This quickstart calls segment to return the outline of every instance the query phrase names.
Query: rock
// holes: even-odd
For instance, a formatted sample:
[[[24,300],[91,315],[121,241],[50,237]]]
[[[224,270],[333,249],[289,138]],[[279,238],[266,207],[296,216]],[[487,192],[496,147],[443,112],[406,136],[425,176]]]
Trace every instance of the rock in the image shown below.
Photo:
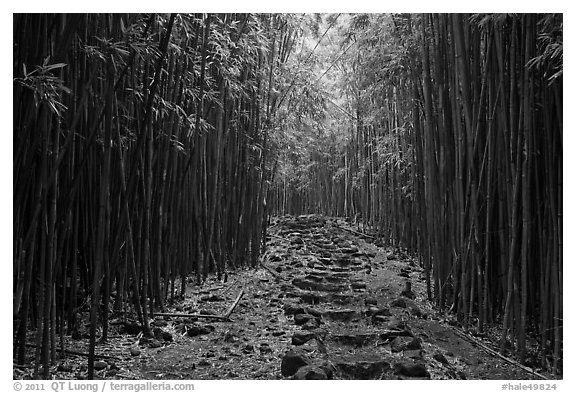
[[[325,373],[326,374],[328,379],[331,380],[333,379],[334,373],[336,370],[333,364],[327,360],[325,360],[318,364],[318,365]]]
[[[315,334],[313,333],[296,331],[298,332],[294,332],[292,339],[292,344],[295,345],[302,345],[304,344],[313,338],[314,338]]]
[[[388,323],[388,328],[392,330],[400,330],[400,331],[404,330],[408,330],[408,326],[405,322],[394,317],[393,319],[392,317]]]
[[[319,327],[320,325],[320,320],[317,318],[312,318],[302,325],[302,329],[307,330],[313,330]]]
[[[308,314],[297,314],[295,315],[294,316],[294,321],[296,325],[302,325],[309,321],[311,319],[314,317]]]
[[[194,324],[190,326],[186,326],[186,334],[190,337],[194,337],[200,335],[208,334],[214,331],[215,329],[213,326],[209,325],[204,325],[206,326],[195,324]]]
[[[153,340],[150,340],[149,345],[152,348],[158,348],[162,346],[162,345],[159,340],[155,339],[151,339]]]
[[[244,353],[250,353],[254,352],[254,348],[253,344],[248,343],[244,345],[243,350]]]
[[[299,351],[288,351],[282,359],[281,366],[281,373],[284,377],[288,377],[293,375],[302,367],[310,364],[310,360],[306,355]]]
[[[313,281],[303,278],[298,277],[292,280],[293,285],[303,290],[307,290],[329,292],[339,292],[344,291],[348,288],[344,285],[341,285],[329,283],[319,282]]]
[[[279,266],[278,265],[275,269],[276,272],[280,273],[282,272],[282,268]]]
[[[326,311],[324,315],[325,315],[330,319],[334,321],[348,322],[352,320],[354,318],[358,316],[358,315],[355,310],[343,309],[345,310],[332,310]]]
[[[283,306],[285,315],[289,315],[304,314],[305,312],[304,308],[303,307],[296,304],[291,303],[287,303]]]
[[[400,352],[406,350],[418,350],[422,348],[421,344],[420,339],[412,337],[405,337],[401,336],[394,339],[391,344],[391,348],[392,352]]]
[[[411,362],[400,362],[394,364],[394,369],[396,373],[408,377],[412,377],[429,378],[430,375],[423,364]]]
[[[173,340],[172,334],[156,326],[153,330],[154,337],[159,340],[168,341],[172,342]]]
[[[131,348],[130,351],[131,356],[139,356],[141,353],[140,349],[138,348]]]
[[[307,307],[305,311],[309,314],[315,317],[320,318],[322,317],[322,312],[316,309],[309,307]]]
[[[391,307],[406,308],[407,306],[407,304],[405,300],[401,298],[396,298],[398,299],[393,300],[390,304]]]
[[[409,358],[416,360],[422,360],[423,358],[423,350],[421,349],[417,349],[419,350],[405,350],[403,353],[404,357]]]
[[[156,320],[152,322],[153,325],[157,327],[164,327],[168,325],[168,322],[164,320]]]
[[[397,274],[399,275],[397,276],[405,278],[410,278],[410,275],[408,273],[404,272],[401,272]]]
[[[311,304],[317,304],[323,302],[325,299],[325,297],[317,293],[308,291],[297,291],[299,292],[294,292],[290,294],[293,295],[291,296],[300,298],[304,303]]]
[[[198,362],[198,366],[209,366],[212,364],[205,359],[203,359]]]
[[[441,353],[440,352],[436,352],[435,354],[434,352],[433,358],[439,362],[443,364],[448,365],[449,363],[445,356]]]
[[[372,333],[373,334],[367,333],[358,333],[356,334],[335,334],[330,336],[333,341],[346,345],[363,346],[376,339],[379,335]]]
[[[102,370],[108,367],[108,363],[107,363],[104,361],[95,361],[94,364],[94,369],[98,371]]]
[[[464,371],[461,371],[461,370],[457,372],[458,377],[463,380],[467,380],[467,376]]]
[[[379,334],[381,340],[388,341],[392,340],[398,337],[413,337],[413,333],[408,330],[389,330],[385,331],[381,331]]]
[[[272,336],[277,337],[282,336],[286,334],[285,331],[274,331],[273,333],[272,331]]]
[[[367,317],[368,316],[375,316],[379,315],[386,316],[390,316],[392,315],[389,309],[387,308],[382,308],[371,306],[370,306],[366,312]]]
[[[349,361],[345,360],[335,360],[334,363],[339,371],[349,378],[358,379],[372,379],[381,377],[383,373],[390,369],[390,363],[383,359],[376,359],[372,360]]]
[[[71,365],[67,364],[61,364],[57,366],[57,371],[62,372],[71,372],[73,371],[73,367]]]
[[[327,380],[328,377],[324,369],[318,366],[310,365],[306,365],[298,369],[298,371],[294,374],[293,379],[296,380]]]
[[[388,317],[383,315],[374,315],[372,318],[372,323],[376,324],[383,323],[384,323],[388,321]]]
[[[261,343],[259,349],[260,349],[260,353],[263,354],[272,353],[273,351],[267,343]]]
[[[396,260],[397,258],[395,254],[391,253],[390,253],[386,255],[386,259],[389,260]]]
[[[377,306],[378,300],[375,298],[373,298],[369,297],[364,300],[364,304],[367,306]]]
[[[324,277],[322,275],[316,274],[314,274],[310,273],[312,274],[308,274],[303,278],[306,280],[312,281],[318,283],[324,281]]]

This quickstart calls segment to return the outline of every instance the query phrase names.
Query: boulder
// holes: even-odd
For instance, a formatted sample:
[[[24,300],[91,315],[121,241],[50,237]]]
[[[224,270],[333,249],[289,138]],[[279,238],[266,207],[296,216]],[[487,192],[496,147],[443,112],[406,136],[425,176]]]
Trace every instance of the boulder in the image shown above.
[[[336,360],[334,363],[336,367],[345,377],[355,379],[361,379],[363,380],[380,378],[386,371],[390,369],[390,363],[383,359],[375,359],[373,360],[339,360],[341,361]]]
[[[327,380],[328,377],[324,369],[318,366],[312,365],[305,365],[297,370],[293,377],[294,380]]]
[[[295,345],[302,345],[309,341],[310,340],[315,337],[315,333],[296,331],[293,335],[292,340],[292,344]]]
[[[329,310],[325,312],[325,315],[330,319],[334,321],[348,322],[358,316],[357,312],[354,310],[346,309],[342,309],[344,310]]]
[[[299,351],[289,351],[282,357],[281,368],[281,373],[284,377],[288,377],[294,375],[302,367],[310,364],[309,358],[303,353]]]
[[[403,376],[407,377],[422,378],[429,378],[430,374],[429,373],[424,365],[420,363],[416,363],[409,361],[405,362],[395,363],[393,367],[396,373]]]
[[[302,325],[309,321],[309,320],[313,318],[313,316],[312,315],[300,313],[301,314],[295,314],[294,317],[294,321],[296,325]]]

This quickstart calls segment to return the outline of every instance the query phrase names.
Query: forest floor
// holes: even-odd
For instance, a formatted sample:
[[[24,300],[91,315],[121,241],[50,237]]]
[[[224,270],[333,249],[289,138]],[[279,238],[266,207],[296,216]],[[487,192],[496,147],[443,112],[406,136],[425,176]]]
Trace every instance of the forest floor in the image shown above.
[[[366,236],[356,233],[345,221],[315,216],[276,218],[269,230],[266,253],[258,270],[246,269],[230,273],[226,283],[211,278],[201,287],[190,285],[184,300],[168,308],[174,313],[222,315],[233,305],[239,294],[243,294],[228,321],[186,317],[158,317],[151,323],[156,339],[146,339],[128,324],[117,324],[108,341],[97,346],[96,353],[107,355],[96,363],[97,378],[118,379],[327,379],[536,379],[534,375],[492,354],[483,347],[497,349],[488,336],[475,337],[459,328],[452,318],[434,310],[427,300],[424,273],[413,258],[399,251],[377,246]],[[70,355],[54,366],[53,375],[59,379],[83,379],[86,375],[86,359]],[[68,348],[87,353],[88,342],[85,335],[76,341],[67,336]],[[31,374],[30,368],[14,368],[14,378],[25,378]]]

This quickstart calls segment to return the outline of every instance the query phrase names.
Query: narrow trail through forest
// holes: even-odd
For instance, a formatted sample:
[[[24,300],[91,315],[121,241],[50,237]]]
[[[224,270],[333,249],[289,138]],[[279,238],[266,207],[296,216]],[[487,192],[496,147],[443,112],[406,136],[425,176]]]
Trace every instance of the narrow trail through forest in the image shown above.
[[[368,237],[356,232],[343,220],[312,215],[275,219],[269,231],[267,246],[260,268],[232,272],[225,283],[210,278],[203,286],[190,286],[186,298],[170,309],[175,314],[201,314],[207,318],[157,316],[151,323],[155,338],[144,338],[137,323],[113,322],[118,331],[106,344],[99,344],[95,352],[108,356],[96,363],[97,378],[130,379],[461,379],[533,379],[534,375],[492,355],[473,342],[483,339],[464,335],[453,319],[435,312],[427,300],[424,274],[414,258],[398,250],[378,246]],[[80,378],[85,370],[70,356],[58,366],[57,377],[61,379]],[[209,317],[223,315],[240,296],[228,322]],[[89,344],[82,339],[68,344],[68,348],[80,348]]]

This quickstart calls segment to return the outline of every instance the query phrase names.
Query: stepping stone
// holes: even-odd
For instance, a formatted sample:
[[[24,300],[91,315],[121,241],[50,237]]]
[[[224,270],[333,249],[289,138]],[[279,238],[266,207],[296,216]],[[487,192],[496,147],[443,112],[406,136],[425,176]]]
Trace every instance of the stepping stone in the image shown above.
[[[293,285],[303,290],[309,290],[329,292],[341,292],[347,289],[347,285],[340,285],[328,283],[318,282],[312,281],[302,278],[297,277],[292,281]]]
[[[408,377],[422,377],[429,378],[430,375],[426,368],[423,364],[408,361],[404,362],[395,363],[393,367],[396,373]]]
[[[305,310],[305,312],[315,317],[320,318],[322,317],[322,312],[314,308],[308,307]]]
[[[354,310],[344,309],[346,310],[329,310],[324,313],[328,318],[334,321],[348,322],[352,320],[354,318],[358,316],[358,313]]]
[[[387,341],[392,340],[398,337],[414,337],[413,333],[408,330],[390,330],[386,331],[383,331],[379,333],[382,340]]]
[[[294,380],[327,380],[328,378],[327,374],[321,367],[313,365],[305,365],[297,370],[293,377]]]
[[[388,323],[388,328],[392,330],[397,330],[399,331],[404,330],[408,330],[408,325],[406,324],[407,323],[396,318],[392,318]]]
[[[302,325],[302,329],[307,330],[312,330],[316,329],[320,326],[320,322],[318,318],[312,318],[306,322]]]
[[[423,360],[423,350],[419,349],[420,350],[405,350],[403,353],[404,357],[409,358],[415,360]]]
[[[293,334],[292,340],[292,344],[295,345],[302,345],[309,341],[310,340],[315,337],[315,333],[297,331]]]
[[[303,307],[297,304],[289,303],[287,303],[283,306],[285,315],[289,315],[304,314],[305,312]]]
[[[329,337],[334,341],[344,345],[362,346],[366,345],[371,342],[376,340],[380,335],[373,333],[359,333],[355,334],[349,333],[351,334],[334,334]]]
[[[355,302],[356,298],[352,295],[344,294],[332,294],[330,297],[332,303],[342,305],[348,305]]]
[[[348,277],[339,277],[335,275],[331,276],[326,277],[326,281],[330,283],[340,284],[346,282],[348,279]]]
[[[311,304],[317,304],[323,302],[325,299],[325,297],[319,294],[314,292],[304,291],[300,291],[296,292],[291,292],[290,294],[291,296],[300,298],[304,303]]]
[[[367,317],[368,316],[390,316],[392,315],[389,309],[384,307],[380,308],[378,307],[370,306],[366,312]]]
[[[309,320],[313,318],[313,316],[308,314],[299,313],[294,315],[294,321],[296,325],[302,325],[309,321]]]
[[[302,367],[310,364],[310,360],[303,352],[299,351],[293,351],[291,350],[286,353],[282,359],[281,366],[281,373],[284,377],[288,377],[293,375]]]
[[[390,363],[383,359],[375,359],[373,360],[337,360],[333,362],[337,369],[348,378],[357,379],[363,379],[363,380],[380,378],[386,371],[390,370]]]
[[[407,337],[399,336],[394,339],[391,344],[391,352],[401,352],[407,350],[417,350],[422,349],[420,339],[413,337]]]
[[[388,322],[388,317],[383,315],[374,315],[372,318],[372,323],[375,324],[384,323]]]

